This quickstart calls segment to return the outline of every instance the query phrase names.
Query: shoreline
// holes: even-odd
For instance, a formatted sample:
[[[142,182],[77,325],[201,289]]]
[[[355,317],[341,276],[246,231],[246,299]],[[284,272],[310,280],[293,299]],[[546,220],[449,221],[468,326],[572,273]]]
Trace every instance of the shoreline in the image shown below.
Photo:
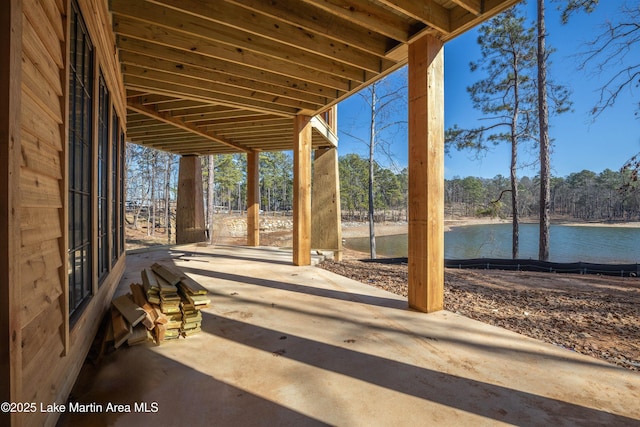
[[[640,228],[640,221],[621,222],[599,221],[577,221],[574,219],[559,219],[551,219],[551,225],[559,225],[575,227],[596,227],[619,228]],[[461,218],[459,219],[445,219],[444,224],[444,232],[451,231],[452,228],[461,226],[499,224],[511,224],[510,219],[478,218]],[[408,230],[408,223],[404,222],[375,223],[375,236],[382,236],[407,234]],[[369,224],[365,222],[364,223],[352,222],[344,222],[342,226],[342,238],[360,238],[369,236]],[[534,224],[538,223],[537,219],[523,218],[520,224]]]

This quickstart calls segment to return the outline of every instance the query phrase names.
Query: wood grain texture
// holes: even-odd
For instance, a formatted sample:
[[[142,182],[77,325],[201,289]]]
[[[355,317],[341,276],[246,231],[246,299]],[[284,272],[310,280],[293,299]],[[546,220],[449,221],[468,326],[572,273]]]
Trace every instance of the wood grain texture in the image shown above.
[[[247,246],[260,246],[259,220],[260,222],[259,211],[260,207],[259,200],[259,153],[255,152],[247,153]]]
[[[0,68],[0,249],[0,348],[0,401],[19,401],[22,390],[22,329],[20,311],[21,296],[19,263],[20,257],[20,226],[19,179],[21,136],[21,78],[22,30],[23,21],[22,2],[18,0],[10,0],[0,3],[0,60],[3,64]],[[8,425],[16,422],[20,415],[2,412],[0,416],[0,424]]]
[[[443,309],[444,295],[444,56],[443,45],[441,41],[431,36],[426,36],[409,45],[409,213],[408,236],[409,306],[426,313]]]
[[[311,118],[307,116],[297,116],[294,120],[294,128],[293,155],[294,159],[293,230],[293,264],[299,266],[310,265],[311,261],[311,147],[312,131]]]
[[[337,148],[315,150],[315,157],[313,167],[312,192],[312,239],[311,246],[315,249],[324,249],[334,251],[334,260],[341,260],[342,254],[341,211],[340,200],[338,158]]]

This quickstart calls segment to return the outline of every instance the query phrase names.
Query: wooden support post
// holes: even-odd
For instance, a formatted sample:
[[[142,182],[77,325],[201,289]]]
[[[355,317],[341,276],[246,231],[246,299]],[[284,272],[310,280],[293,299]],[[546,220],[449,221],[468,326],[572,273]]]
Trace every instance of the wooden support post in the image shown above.
[[[206,240],[205,231],[204,208],[202,177],[202,171],[199,157],[194,155],[181,156],[179,167],[179,177],[176,216],[176,243],[180,244],[202,242]]]
[[[408,298],[410,307],[425,312],[432,312],[442,310],[444,305],[444,52],[442,40],[426,34],[409,45],[409,195],[408,254]]]
[[[20,178],[21,150],[21,92],[22,56],[22,20],[23,16],[21,0],[7,0],[0,3],[0,93],[0,379],[0,402],[19,402],[22,397],[22,330],[20,322],[21,316],[20,268],[19,264],[21,243],[20,236],[20,195],[18,189]],[[17,425],[21,414],[2,411],[0,415],[0,425]]]
[[[259,175],[259,153],[254,151],[247,153],[247,246],[259,246]]]
[[[334,251],[334,259],[338,261],[342,259],[341,213],[338,166],[338,156],[336,148],[316,150],[313,170],[312,199],[312,211],[313,215],[312,228],[312,239],[311,246],[316,249],[325,249]]]
[[[294,265],[302,266],[311,264],[311,157],[312,135],[311,117],[300,115],[294,118],[294,136],[293,147],[294,167],[293,222],[293,261]]]

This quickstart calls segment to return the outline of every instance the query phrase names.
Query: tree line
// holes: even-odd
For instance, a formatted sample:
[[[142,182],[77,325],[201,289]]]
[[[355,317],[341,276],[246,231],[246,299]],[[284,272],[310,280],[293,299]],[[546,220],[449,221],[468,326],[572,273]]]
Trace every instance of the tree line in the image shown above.
[[[587,170],[573,173],[565,177],[551,177],[550,188],[550,213],[553,218],[566,218],[574,220],[595,221],[630,221],[640,219],[640,192],[630,191],[625,187],[629,181],[631,172],[626,170],[616,171],[607,169],[599,173]],[[458,177],[445,181],[445,215],[450,217],[463,216],[484,216],[506,218],[510,216],[512,211],[511,198],[500,198],[501,194],[510,186],[509,179],[501,175],[492,178]],[[518,182],[519,198],[517,207],[522,217],[529,218],[536,217],[539,210],[539,176],[531,177],[520,177]]]
[[[169,243],[172,239],[172,229],[175,223],[175,213],[178,183],[178,166],[179,156],[144,146],[128,143],[127,148],[126,187],[126,221],[134,229],[143,229],[142,221],[145,222],[147,235],[166,234]],[[201,157],[203,188],[205,197],[204,202],[207,219],[214,213],[243,213],[246,209],[247,184],[246,179],[246,156],[242,154],[226,154]],[[259,157],[260,179],[261,209],[266,212],[286,212],[292,210],[293,186],[293,168],[291,154],[287,152],[263,152]]]
[[[623,221],[640,220],[640,192],[636,191],[635,173],[623,167],[619,172],[607,169],[599,173],[587,170],[572,173],[564,177],[551,177],[550,194],[550,212],[553,217],[590,221]],[[138,145],[128,144],[127,188],[128,222],[137,229],[141,217],[154,227],[148,227],[147,233],[153,236],[157,227],[164,228],[175,216],[175,204],[177,193],[178,156]],[[445,217],[510,217],[513,211],[512,198],[503,196],[511,187],[510,179],[500,174],[492,178],[458,177],[444,180]],[[246,157],[240,153],[201,157],[206,207],[208,203],[210,166],[208,162],[213,162],[212,206],[216,213],[243,213],[246,208]],[[293,165],[291,154],[287,152],[260,152],[260,206],[264,213],[291,211],[293,194]],[[345,221],[369,221],[369,159],[353,152],[339,157],[339,167],[342,215]],[[385,167],[374,161],[374,179],[373,194],[374,218],[376,222],[407,220],[408,187],[408,172],[406,168],[395,170]],[[517,209],[522,217],[535,218],[539,209],[540,178],[523,176],[518,181],[519,199]]]

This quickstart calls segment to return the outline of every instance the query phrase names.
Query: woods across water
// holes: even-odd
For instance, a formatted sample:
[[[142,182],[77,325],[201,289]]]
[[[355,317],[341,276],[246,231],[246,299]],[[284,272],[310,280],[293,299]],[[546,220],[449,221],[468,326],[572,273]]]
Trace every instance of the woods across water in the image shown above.
[[[564,177],[553,177],[551,181],[551,216],[590,221],[632,221],[640,219],[640,192],[633,191],[631,172],[606,169],[599,173],[587,170],[576,172]],[[177,165],[174,156],[130,144],[127,183],[127,205],[145,216],[156,215],[156,222],[165,220],[164,205],[175,206],[177,182]],[[511,213],[511,198],[501,196],[509,187],[509,178],[499,175],[493,178],[461,177],[445,180],[445,214],[446,218],[467,217],[509,217]],[[291,210],[293,178],[291,153],[260,153],[260,187],[261,209],[266,212],[287,212]],[[213,156],[213,207],[218,212],[242,212],[246,206],[246,162],[243,154]],[[345,221],[366,220],[368,212],[368,159],[352,153],[339,158],[342,213]],[[406,169],[393,170],[375,163],[374,194],[376,221],[405,221],[406,217],[408,173]],[[522,177],[519,181],[519,211],[522,217],[533,217],[538,213],[539,182],[537,177]],[[209,179],[208,159],[203,157],[203,179],[206,196]]]

